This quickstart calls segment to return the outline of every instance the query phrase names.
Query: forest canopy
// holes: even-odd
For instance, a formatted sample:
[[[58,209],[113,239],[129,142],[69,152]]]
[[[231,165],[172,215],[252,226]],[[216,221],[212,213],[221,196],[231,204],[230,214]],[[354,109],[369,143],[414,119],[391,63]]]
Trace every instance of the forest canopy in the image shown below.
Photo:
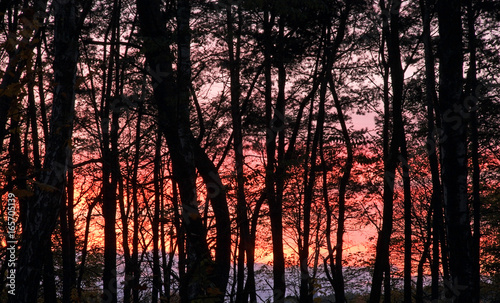
[[[0,0],[0,8],[0,225],[3,235],[0,250],[0,302],[372,302],[499,302],[500,294],[500,2],[489,0],[425,0],[413,1],[321,0],[221,1],[158,0]]]

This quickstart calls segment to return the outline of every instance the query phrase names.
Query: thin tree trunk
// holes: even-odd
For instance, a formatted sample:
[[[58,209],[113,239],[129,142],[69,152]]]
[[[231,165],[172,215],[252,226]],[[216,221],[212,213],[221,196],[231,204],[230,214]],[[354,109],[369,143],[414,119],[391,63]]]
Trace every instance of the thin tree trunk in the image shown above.
[[[353,167],[354,157],[353,147],[343,113],[341,104],[335,89],[335,84],[330,74],[329,81],[330,87],[334,100],[346,147],[347,153],[347,158],[343,170],[342,176],[340,180],[339,191],[339,207],[338,216],[336,249],[335,270],[333,275],[335,292],[336,302],[345,302],[345,295],[342,260],[343,262],[343,237],[345,229],[345,220],[346,202],[347,186],[349,181],[352,168]]]
[[[403,82],[404,78],[401,63],[399,44],[399,11],[400,1],[391,2],[391,7],[387,8],[384,0],[381,0],[379,4],[382,11],[383,25],[383,35],[387,39],[388,59],[388,63],[391,73],[393,96],[392,101],[393,125],[391,142],[384,160],[384,187],[383,202],[384,200],[382,229],[379,233],[377,244],[375,265],[370,296],[370,303],[376,303],[380,302],[381,292],[382,277],[385,272],[384,302],[390,302],[391,298],[390,275],[390,256],[389,249],[393,223],[393,208],[395,175],[397,164],[399,157],[399,149],[402,145],[404,134],[402,119]],[[410,289],[406,286],[407,291],[405,295],[407,296]],[[388,102],[387,98],[384,102]]]
[[[256,303],[257,301],[256,285],[255,280],[255,268],[254,270],[255,258],[256,236],[259,216],[261,208],[266,197],[263,193],[260,198],[257,200],[252,217],[251,218],[251,223],[249,235],[249,243],[247,253],[247,261],[248,275],[246,283],[247,292],[249,293],[251,303]]]
[[[479,162],[478,121],[477,112],[478,104],[477,87],[478,89],[477,80],[476,37],[475,28],[476,12],[473,6],[473,0],[467,0],[467,7],[468,45],[470,57],[469,68],[467,75],[466,94],[466,100],[472,104],[466,104],[470,109],[471,148],[472,168],[472,193],[473,225],[472,252],[473,260],[473,283],[472,302],[480,302],[480,242],[481,232],[480,228],[481,212],[480,189],[480,169]]]
[[[434,106],[437,102],[436,98],[434,57],[431,44],[430,27],[431,17],[430,13],[432,4],[425,0],[420,0],[420,4],[423,23],[423,30],[422,37],[424,45],[425,61],[425,74],[427,114],[427,125],[428,129],[426,146],[430,165],[432,180],[432,193],[431,202],[433,218],[432,221],[432,253],[431,276],[431,300],[439,300],[439,279],[440,272],[439,270],[440,258],[439,241],[444,243],[444,239],[440,239],[440,234],[442,218],[442,205],[441,184],[439,174],[439,164],[437,154],[437,144],[435,136]]]
[[[43,77],[44,75],[42,63],[42,51],[40,43],[37,47],[36,65],[39,69],[37,74],[38,84],[38,98],[40,106],[40,114],[42,123],[43,137],[45,139],[45,143],[49,135],[49,127],[47,117],[47,111],[45,101],[45,91]]]
[[[271,55],[274,51],[271,40],[271,32],[274,21],[274,16],[266,9],[264,12],[264,63],[265,89],[265,110],[266,132],[266,157],[267,161],[266,165],[265,184],[266,196],[269,206],[269,213],[271,224],[271,228],[273,252],[273,294],[274,302],[279,303],[284,302],[286,288],[285,279],[285,267],[283,245],[282,214],[282,207],[281,200],[277,199],[276,184],[277,178],[275,170],[276,162],[276,145],[277,129],[274,124],[275,122],[273,118],[272,89],[271,67],[272,69]]]
[[[186,292],[187,288],[182,284],[186,277],[186,262],[185,239],[185,230],[183,225],[181,221],[181,216],[179,213],[179,202],[178,204],[179,196],[177,186],[174,180],[172,183],[172,194],[173,196],[172,200],[172,204],[174,211],[174,222],[176,229],[178,248],[178,267],[180,282],[179,289],[179,293],[182,303],[187,302],[188,295]],[[172,258],[173,249],[171,246],[170,250],[171,258]],[[170,298],[170,289],[167,289],[168,295]],[[170,280],[170,276],[169,278],[164,280]],[[170,269],[170,267],[166,269]],[[170,275],[170,271],[168,274]]]
[[[138,115],[136,126],[135,151],[133,163],[132,182],[133,223],[132,249],[131,264],[133,273],[132,292],[133,302],[139,302],[140,271],[139,254],[139,213],[138,188],[137,179],[139,167],[140,153],[141,142],[140,141],[141,136],[142,110],[142,106],[139,104]]]
[[[424,274],[424,266],[426,261],[429,257],[429,252],[432,241],[432,218],[433,216],[432,211],[434,207],[431,200],[431,204],[428,210],[427,217],[427,221],[426,236],[424,244],[424,248],[420,259],[417,268],[417,272],[416,295],[416,303],[424,303],[424,288],[423,284]]]
[[[103,80],[102,97],[101,120],[103,140],[103,147],[102,154],[103,160],[102,169],[103,179],[102,186],[103,202],[102,209],[104,220],[104,260],[103,283],[103,298],[112,303],[117,302],[117,266],[116,261],[117,251],[116,228],[116,221],[117,193],[119,177],[118,132],[119,127],[118,118],[118,113],[111,104],[112,100],[113,70],[118,63],[116,60],[117,44],[111,44],[107,70],[108,71],[103,73]],[[115,41],[118,37],[117,33],[120,11],[120,0],[113,1],[113,8],[111,21],[109,29],[111,30],[111,41]],[[103,57],[103,61],[106,62],[106,51]],[[108,119],[111,113],[111,123]]]
[[[94,208],[97,204],[97,200],[95,200],[88,206],[84,236],[83,247],[81,251],[81,259],[76,286],[78,293],[78,297],[81,298],[82,296],[82,283],[85,270],[86,259],[88,252],[87,250],[90,231],[90,225],[92,217],[92,212]]]
[[[153,250],[153,278],[152,299],[152,303],[158,303],[158,296],[164,296],[161,285],[161,274],[159,250],[159,243],[160,239],[159,231],[160,225],[163,232],[163,226],[165,222],[160,222],[160,215],[163,202],[161,192],[162,189],[160,180],[162,167],[161,163],[162,159],[161,150],[161,132],[158,128],[157,135],[155,144],[154,171],[154,216],[152,224]],[[164,246],[164,240],[162,234],[162,250]]]
[[[76,283],[76,278],[75,274],[76,270],[75,236],[73,211],[74,199],[74,178],[72,169],[70,167],[68,171],[66,195],[62,202],[60,212],[60,222],[62,246],[63,268],[63,302],[71,302],[71,295]]]
[[[245,182],[244,166],[245,164],[243,152],[243,137],[241,123],[240,96],[241,96],[240,81],[240,53],[241,37],[242,17],[240,5],[238,8],[238,27],[235,34],[233,27],[233,13],[231,9],[232,5],[228,4],[226,9],[227,23],[227,40],[229,56],[229,64],[231,83],[231,108],[233,131],[234,138],[233,141],[233,147],[235,155],[236,187],[237,203],[237,223],[239,230],[239,238],[237,262],[236,291],[236,302],[248,302],[248,292],[244,286],[245,274],[245,254],[248,254],[249,223],[247,216],[247,204],[245,194]],[[236,33],[236,42],[234,39]]]
[[[283,242],[283,232],[282,227],[277,227],[278,222],[282,222],[283,210],[283,201],[286,166],[284,159],[285,153],[285,137],[286,131],[285,108],[285,95],[286,73],[284,58],[284,38],[285,24],[284,19],[280,16],[278,27],[279,27],[278,36],[278,47],[276,56],[277,58],[276,63],[278,70],[278,92],[273,121],[267,126],[272,128],[273,131],[277,132],[278,137],[277,154],[277,165],[275,174],[276,190],[275,207],[273,207],[273,216],[277,219],[275,220],[276,228],[276,238],[281,239],[276,242]],[[278,262],[278,267],[277,268],[283,280],[281,286],[284,297],[286,292],[285,275],[285,269],[284,265],[285,261],[282,246],[280,246],[281,252],[278,248],[276,259],[272,262]],[[281,210],[279,216],[277,210]]]
[[[408,157],[407,146],[402,113],[404,74],[401,63],[400,42],[399,38],[400,30],[399,15],[400,1],[393,1],[391,9],[390,36],[388,39],[389,63],[391,70],[391,75],[393,94],[393,113],[394,133],[400,136],[398,140],[400,151],[399,160],[402,167],[403,190],[404,194],[404,236],[404,302],[412,302],[412,280],[411,276],[412,272],[412,207]],[[391,298],[385,298],[386,301]]]
[[[403,175],[404,207],[404,298],[405,302],[412,302],[412,209],[410,175],[409,176],[410,167],[408,161],[407,145],[405,135],[403,130],[401,141],[401,151],[400,162],[402,167]],[[402,123],[400,127],[403,127]]]
[[[124,191],[122,179],[119,183],[119,204],[120,218],[122,226],[124,227],[122,231],[122,246],[124,258],[125,267],[124,288],[123,287],[124,295],[124,303],[129,303],[131,298],[131,285],[130,281],[132,280],[131,257],[129,242],[129,233],[128,222],[130,211],[130,200],[127,199],[127,207],[125,207]]]
[[[300,301],[306,303],[313,303],[313,295],[312,282],[309,275],[309,241],[311,224],[310,220],[316,174],[316,162],[319,142],[323,132],[325,113],[325,109],[327,85],[328,79],[325,77],[320,89],[320,99],[318,113],[316,130],[314,134],[309,161],[309,171],[307,168],[307,160],[305,164],[305,171],[304,182],[305,186],[304,193],[303,218],[303,230],[298,234],[302,235],[302,242],[299,246],[299,260],[301,276],[300,293]],[[311,112],[309,126],[312,122],[312,109]],[[311,104],[311,109],[313,108],[313,104]],[[327,65],[325,62],[325,68]]]

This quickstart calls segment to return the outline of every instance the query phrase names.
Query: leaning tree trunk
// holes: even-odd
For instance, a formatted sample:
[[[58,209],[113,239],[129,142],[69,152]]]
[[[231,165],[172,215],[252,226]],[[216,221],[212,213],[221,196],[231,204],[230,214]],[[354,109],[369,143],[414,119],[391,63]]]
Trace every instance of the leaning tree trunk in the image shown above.
[[[348,186],[352,168],[354,163],[354,157],[353,144],[352,144],[340,101],[335,89],[335,85],[333,77],[329,74],[329,81],[330,89],[334,98],[334,102],[346,147],[347,157],[340,180],[339,188],[338,215],[337,234],[336,244],[335,269],[333,273],[333,278],[336,302],[345,302],[345,292],[343,272],[343,248],[344,244],[343,237],[345,231],[347,186]]]
[[[178,187],[183,211],[182,215],[187,241],[187,272],[181,283],[181,293],[187,295],[181,300],[186,301],[209,299],[223,301],[229,275],[230,261],[230,241],[229,214],[226,201],[225,191],[216,168],[195,140],[190,128],[189,113],[189,90],[191,78],[190,65],[190,30],[189,26],[190,12],[189,1],[179,0],[177,4],[177,40],[178,44],[177,77],[174,77],[173,62],[170,43],[171,35],[165,28],[165,21],[160,9],[160,1],[136,0],[141,30],[144,38],[144,52],[152,78],[155,100],[158,106],[160,127],[165,136],[172,161],[173,177]],[[199,213],[196,190],[196,167],[207,186],[207,194],[211,202],[217,224],[216,254],[214,263],[211,257],[206,237],[206,230]]]
[[[28,205],[25,224],[23,231],[16,281],[17,286],[15,299],[11,297],[11,302],[36,302],[41,275],[41,265],[39,252],[44,251],[49,244],[50,238],[56,224],[63,195],[68,161],[70,156],[70,145],[72,134],[75,95],[74,91],[78,56],[78,42],[79,32],[75,1],[68,0],[64,1],[57,0],[53,2],[55,19],[54,39],[55,55],[53,66],[54,70],[54,96],[49,135],[42,173],[36,191],[36,199],[32,204]]]
[[[449,0],[443,0],[438,2],[439,33],[440,37],[439,50],[440,57],[439,72],[439,103],[443,129],[440,141],[441,153],[444,202],[445,206],[446,226],[449,246],[450,268],[452,283],[453,302],[472,302],[473,294],[473,273],[474,269],[473,260],[472,243],[467,190],[467,164],[466,109],[464,105],[463,82],[463,65],[461,5],[459,1]]]

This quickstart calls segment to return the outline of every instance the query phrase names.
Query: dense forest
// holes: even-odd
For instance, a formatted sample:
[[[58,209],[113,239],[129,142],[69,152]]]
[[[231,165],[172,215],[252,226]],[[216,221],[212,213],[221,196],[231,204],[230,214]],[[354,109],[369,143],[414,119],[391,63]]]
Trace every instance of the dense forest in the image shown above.
[[[371,302],[500,302],[500,2],[493,0],[304,0],[193,0],[0,0],[0,192],[1,198],[0,301],[5,302]]]

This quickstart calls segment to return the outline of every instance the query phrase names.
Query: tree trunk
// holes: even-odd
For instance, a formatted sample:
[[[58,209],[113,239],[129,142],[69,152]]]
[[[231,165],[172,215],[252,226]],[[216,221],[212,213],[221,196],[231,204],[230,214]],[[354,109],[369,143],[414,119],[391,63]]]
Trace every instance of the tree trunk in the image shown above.
[[[78,297],[81,298],[82,296],[82,284],[85,268],[86,263],[86,259],[88,252],[87,250],[90,231],[90,227],[92,216],[92,212],[97,203],[96,199],[90,204],[88,206],[84,235],[83,247],[81,251],[81,260],[79,268],[78,276],[76,284],[76,287],[78,291]]]
[[[45,302],[56,302],[57,298],[57,292],[55,280],[54,257],[52,251],[52,241],[49,241],[49,245],[45,248],[45,252],[43,254],[43,297]]]
[[[49,135],[44,163],[44,170],[41,175],[39,184],[36,190],[36,199],[28,205],[20,252],[16,282],[17,286],[15,302],[36,302],[41,273],[41,262],[39,262],[39,251],[45,251],[49,246],[50,238],[56,224],[65,186],[67,164],[70,157],[70,144],[72,133],[74,110],[74,92],[76,72],[76,66],[78,59],[78,45],[79,29],[77,25],[76,7],[74,1],[54,1],[55,28],[54,37],[55,54],[54,63],[54,96]],[[84,18],[86,11],[79,17]]]
[[[140,273],[141,273],[139,259],[139,212],[140,214],[138,196],[138,175],[140,155],[140,150],[141,144],[140,140],[141,136],[142,110],[142,106],[139,104],[138,115],[136,126],[135,151],[133,163],[132,183],[133,223],[132,248],[131,265],[133,274],[132,291],[133,302],[139,302]]]
[[[76,265],[75,234],[73,210],[74,200],[74,178],[72,169],[70,167],[68,170],[67,188],[65,198],[62,202],[60,212],[60,219],[61,237],[62,247],[63,269],[63,302],[71,302],[71,295],[76,283]]]
[[[316,122],[317,127],[313,137],[310,158],[306,160],[304,166],[305,170],[304,177],[304,194],[303,217],[303,228],[301,232],[299,232],[299,239],[302,238],[302,243],[299,244],[299,260],[301,276],[300,291],[300,302],[309,303],[313,303],[313,295],[312,282],[309,275],[309,243],[311,224],[310,220],[311,214],[311,207],[313,203],[313,196],[316,177],[316,165],[318,146],[323,133],[325,114],[325,109],[327,85],[328,78],[324,77],[320,89],[320,98],[317,121]],[[311,112],[309,126],[311,125],[313,104],[311,102]],[[309,135],[308,137],[306,150],[309,151]],[[327,64],[325,61],[324,68],[327,68]],[[310,164],[307,164],[308,160]]]
[[[237,206],[237,224],[239,228],[239,238],[237,262],[236,293],[236,302],[248,302],[248,290],[244,287],[245,279],[245,253],[248,258],[249,224],[247,216],[247,204],[245,194],[245,181],[244,166],[245,164],[243,152],[243,138],[241,122],[240,98],[241,94],[240,83],[240,57],[241,37],[242,17],[240,5],[238,8],[238,27],[234,34],[233,21],[233,13],[231,9],[232,5],[228,4],[226,9],[227,23],[227,40],[229,56],[229,65],[231,84],[231,110],[233,130],[233,147],[235,155],[236,186]],[[236,42],[234,39],[236,33]]]
[[[424,266],[427,259],[429,259],[429,254],[430,246],[432,242],[432,218],[433,214],[432,213],[434,205],[432,205],[432,199],[431,204],[428,210],[426,223],[427,223],[425,240],[423,244],[424,245],[422,254],[419,261],[417,268],[416,296],[416,303],[424,303],[424,288],[423,284],[424,274]]]
[[[260,215],[260,211],[264,201],[265,201],[265,194],[262,194],[260,198],[257,200],[252,217],[251,218],[251,223],[249,235],[249,240],[247,260],[248,275],[246,285],[247,292],[249,293],[251,303],[256,303],[257,301],[256,285],[255,280],[255,271],[254,267],[255,261],[255,257],[256,237],[258,221]]]
[[[354,159],[353,145],[352,144],[343,113],[341,104],[335,89],[335,84],[332,76],[330,74],[329,78],[329,82],[334,101],[346,146],[347,154],[347,158],[343,169],[343,173],[340,180],[339,191],[339,203],[338,201],[339,208],[338,215],[336,249],[335,266],[335,270],[333,274],[334,285],[336,302],[345,302],[345,295],[342,260],[343,262],[343,237],[345,230],[345,219],[346,203],[347,187],[353,165]]]
[[[431,204],[433,217],[432,222],[432,253],[431,276],[431,296],[432,300],[439,300],[439,280],[440,248],[439,250],[440,241],[444,242],[440,235],[442,219],[442,204],[441,183],[439,175],[439,166],[437,154],[437,144],[435,136],[434,105],[437,104],[437,98],[435,86],[435,76],[434,57],[431,42],[430,30],[431,14],[431,4],[425,0],[420,0],[421,14],[422,14],[423,30],[422,37],[424,45],[425,61],[425,75],[427,115],[427,126],[428,130],[426,146],[430,165],[432,180],[432,191]]]
[[[476,35],[475,30],[476,12],[473,6],[473,0],[467,0],[467,7],[468,43],[469,55],[469,69],[467,73],[466,95],[466,106],[470,107],[470,114],[471,118],[470,122],[471,142],[472,174],[472,196],[473,218],[473,236],[472,240],[473,272],[473,291],[472,296],[473,302],[480,302],[480,242],[481,232],[480,228],[481,216],[480,185],[479,149],[478,134],[478,119],[477,115],[478,101],[477,65],[476,52]]]
[[[271,40],[271,32],[274,21],[274,16],[266,9],[264,12],[264,65],[265,87],[265,110],[266,132],[266,157],[267,161],[266,165],[265,184],[266,197],[269,205],[269,213],[271,224],[271,228],[273,252],[273,282],[274,280],[273,294],[274,302],[279,303],[284,302],[286,288],[285,281],[285,267],[283,245],[282,207],[281,200],[277,198],[277,194],[275,186],[277,179],[275,170],[276,162],[276,140],[278,129],[282,126],[273,124],[277,121],[273,120],[272,84],[271,72],[272,66],[271,56],[274,51]],[[282,119],[277,122],[280,123]]]
[[[157,133],[157,137],[155,143],[155,148],[154,167],[153,171],[154,175],[154,216],[152,224],[153,257],[153,278],[152,299],[152,303],[158,303],[158,297],[165,296],[162,291],[161,280],[160,256],[159,253],[160,249],[159,247],[160,235],[159,230],[161,225],[161,230],[166,222],[160,222],[160,215],[163,202],[161,191],[162,189],[160,180],[161,178],[161,170],[162,166],[161,163],[162,159],[161,150],[161,132],[158,128]],[[162,249],[163,249],[164,240],[162,234]]]
[[[393,105],[392,110],[393,125],[392,132],[392,138],[384,160],[384,189],[383,200],[384,200],[382,229],[380,231],[377,243],[375,265],[370,296],[370,303],[380,302],[381,292],[382,277],[385,271],[384,302],[390,302],[391,298],[390,275],[390,255],[389,250],[393,221],[393,207],[395,174],[398,160],[401,159],[399,149],[402,148],[404,141],[404,134],[402,116],[403,83],[404,77],[402,69],[399,44],[399,11],[400,1],[391,2],[391,7],[387,8],[384,0],[380,0],[380,7],[382,11],[383,25],[383,35],[387,39],[388,59],[388,64],[391,74],[393,96],[392,101]],[[409,289],[407,285],[405,295],[408,296]],[[406,161],[405,155],[401,155],[405,161]],[[384,102],[388,102],[387,98]]]
[[[195,140],[190,129],[189,114],[189,89],[191,80],[190,61],[190,30],[189,26],[190,12],[189,1],[181,0],[177,2],[177,38],[178,44],[177,79],[174,78],[172,56],[166,54],[170,53],[169,35],[165,29],[164,18],[160,11],[160,1],[137,0],[137,5],[142,33],[144,37],[144,48],[147,62],[153,78],[154,95],[159,111],[159,122],[166,139],[172,161],[173,177],[178,185],[183,211],[183,221],[187,235],[188,270],[181,284],[181,293],[186,294],[188,300],[208,298],[223,301],[225,291],[229,275],[230,259],[230,241],[229,214],[225,198],[225,192],[215,167]],[[196,165],[207,187],[208,194],[217,222],[217,237],[216,258],[215,265],[210,255],[206,238],[206,231],[199,213],[196,190]]]
[[[440,37],[439,48],[440,59],[439,72],[440,81],[439,90],[441,119],[443,131],[440,142],[442,163],[442,175],[446,222],[449,248],[451,277],[452,281],[451,290],[454,302],[473,302],[473,277],[474,267],[469,213],[467,189],[467,149],[466,126],[467,122],[465,118],[467,110],[464,106],[463,81],[463,62],[462,39],[461,8],[460,2],[449,0],[443,0],[438,2],[439,33]]]

